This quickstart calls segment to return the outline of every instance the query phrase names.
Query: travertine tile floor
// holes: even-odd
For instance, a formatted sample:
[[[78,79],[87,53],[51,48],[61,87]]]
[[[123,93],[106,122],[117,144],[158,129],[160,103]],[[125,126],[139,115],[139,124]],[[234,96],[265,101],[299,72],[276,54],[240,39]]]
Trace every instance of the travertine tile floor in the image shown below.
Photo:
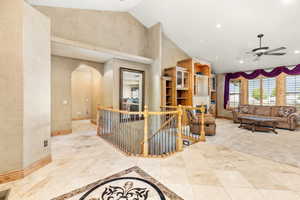
[[[146,159],[142,158],[126,157],[100,138],[96,136],[95,127],[89,125],[84,122],[76,122],[74,127],[75,131],[72,135],[60,136],[53,138],[52,145],[53,162],[22,180],[11,183],[0,185],[0,189],[13,188],[9,200],[31,200],[35,199],[42,200],[47,200],[108,176],[115,173],[136,165],[143,169],[186,200],[290,200],[300,200],[300,169],[289,165],[279,163],[259,157],[232,150],[220,145],[205,143],[199,143],[185,149],[184,151],[166,159]],[[218,121],[220,126],[227,126],[227,121]],[[220,135],[222,129],[219,129]]]
[[[295,131],[291,131],[283,129],[277,129],[278,135],[271,132],[268,133],[264,132],[256,132],[252,133],[251,131],[239,128],[239,124],[234,124],[231,120],[227,120],[217,119],[217,137],[208,137],[208,143],[211,144],[221,145],[237,151],[246,153],[279,162],[289,164],[300,167],[300,129]]]

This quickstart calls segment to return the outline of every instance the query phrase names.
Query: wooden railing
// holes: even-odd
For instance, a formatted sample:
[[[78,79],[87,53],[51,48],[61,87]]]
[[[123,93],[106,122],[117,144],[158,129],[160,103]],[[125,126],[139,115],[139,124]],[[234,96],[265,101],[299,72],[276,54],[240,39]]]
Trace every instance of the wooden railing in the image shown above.
[[[162,157],[170,155],[183,150],[183,138],[188,137],[183,134],[183,118],[186,107],[179,106],[170,110],[163,109],[161,112],[150,112],[146,105],[143,112],[132,112],[100,107],[98,109],[97,128],[97,132],[99,136],[108,141],[116,147],[124,152],[128,155],[148,157]]]
[[[169,111],[170,110],[176,110],[181,109],[182,111],[182,123],[181,123],[183,127],[182,130],[182,137],[185,139],[190,140],[194,142],[200,142],[198,141],[204,142],[206,141],[205,132],[205,128],[204,130],[205,124],[204,125],[205,115],[205,109],[206,109],[204,105],[200,106],[201,107],[184,106],[178,105],[180,106],[161,106],[161,109]],[[199,134],[196,135],[190,132],[189,127],[190,124],[188,116],[188,111],[192,111],[194,113],[199,112],[201,116],[200,118],[199,116],[199,122],[198,122],[201,126],[201,128]]]

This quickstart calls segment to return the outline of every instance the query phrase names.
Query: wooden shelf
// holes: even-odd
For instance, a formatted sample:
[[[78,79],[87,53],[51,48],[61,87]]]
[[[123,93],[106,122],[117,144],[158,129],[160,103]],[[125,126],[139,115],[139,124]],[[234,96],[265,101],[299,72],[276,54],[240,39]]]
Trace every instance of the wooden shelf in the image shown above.
[[[202,74],[199,76],[205,76],[208,80],[211,75],[211,69],[209,64],[202,64],[200,60],[189,58],[191,59],[182,60],[177,62],[177,66],[173,67],[166,68],[164,71],[164,76],[166,76],[164,84],[166,86],[161,90],[163,91],[162,95],[164,100],[163,103],[170,105],[176,106],[181,105],[188,106],[192,106],[197,103],[199,99],[194,98],[195,96],[194,92],[196,80],[199,75],[196,74],[197,72]],[[200,89],[207,87],[206,92],[206,96],[210,96],[209,83],[210,82],[206,81],[204,86],[202,80]]]

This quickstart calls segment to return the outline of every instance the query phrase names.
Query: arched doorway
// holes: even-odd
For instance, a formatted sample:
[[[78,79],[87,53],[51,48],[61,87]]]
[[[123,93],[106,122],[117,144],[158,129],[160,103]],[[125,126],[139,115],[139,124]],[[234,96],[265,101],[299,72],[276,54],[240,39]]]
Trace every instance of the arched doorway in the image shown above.
[[[86,129],[86,124],[92,123],[96,124],[97,112],[97,107],[101,102],[101,95],[100,90],[101,80],[101,76],[98,70],[88,65],[84,64],[80,64],[71,74],[71,91],[72,113],[72,125],[73,129],[79,130],[83,128]]]

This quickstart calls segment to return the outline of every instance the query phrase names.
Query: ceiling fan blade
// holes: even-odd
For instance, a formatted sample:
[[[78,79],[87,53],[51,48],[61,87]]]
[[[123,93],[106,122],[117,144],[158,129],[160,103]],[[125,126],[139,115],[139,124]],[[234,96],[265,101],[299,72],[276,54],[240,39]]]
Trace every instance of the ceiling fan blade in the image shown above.
[[[282,53],[284,52],[280,53],[268,53],[264,55],[273,55],[278,56],[285,55],[287,53]]]
[[[287,48],[285,47],[281,47],[279,48],[273,49],[265,51],[264,54],[266,54],[277,51],[284,50]]]

